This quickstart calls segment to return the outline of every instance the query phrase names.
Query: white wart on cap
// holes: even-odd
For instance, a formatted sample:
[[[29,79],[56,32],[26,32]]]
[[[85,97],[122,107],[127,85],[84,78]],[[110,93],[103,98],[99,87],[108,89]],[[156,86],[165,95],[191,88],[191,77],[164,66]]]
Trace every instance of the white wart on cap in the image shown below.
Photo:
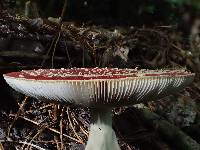
[[[45,98],[51,100],[70,103],[78,105],[90,106],[103,105],[118,106],[125,105],[129,105],[141,102],[147,100],[152,100],[163,97],[181,89],[188,84],[193,80],[194,74],[183,70],[146,70],[128,69],[106,68],[73,68],[69,69],[48,69],[30,70],[26,70],[19,72],[14,72],[3,75],[5,79],[10,86],[16,90],[26,95],[31,96],[37,98]]]

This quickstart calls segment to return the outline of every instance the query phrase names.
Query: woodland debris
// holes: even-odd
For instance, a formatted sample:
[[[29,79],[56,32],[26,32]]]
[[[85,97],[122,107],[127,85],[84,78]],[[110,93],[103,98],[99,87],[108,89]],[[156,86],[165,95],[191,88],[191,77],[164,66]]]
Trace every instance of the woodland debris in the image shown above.
[[[165,119],[158,115],[152,112],[147,109],[135,109],[133,110],[129,109],[128,111],[133,113],[137,112],[143,122],[148,126],[157,131],[161,136],[164,139],[170,144],[176,147],[176,149],[187,150],[199,150],[200,148],[200,144],[199,144],[189,136],[187,135],[177,127],[171,124],[165,120]]]
[[[25,59],[23,58],[32,59],[41,59],[39,60],[43,59],[47,59],[51,58],[50,56],[42,55],[36,53],[24,52],[23,53],[20,51],[0,51],[0,57],[4,57],[17,58],[21,58]],[[65,61],[67,59],[64,57],[54,56],[54,59],[57,60],[61,61]]]

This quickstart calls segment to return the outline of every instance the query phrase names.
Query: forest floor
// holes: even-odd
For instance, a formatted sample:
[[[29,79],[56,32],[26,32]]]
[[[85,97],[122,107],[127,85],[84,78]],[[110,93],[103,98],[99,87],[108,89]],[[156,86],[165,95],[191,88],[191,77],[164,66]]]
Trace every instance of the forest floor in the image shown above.
[[[75,67],[88,66],[86,67],[102,66],[126,68],[134,68],[134,67],[155,69],[166,68],[186,68],[196,73],[194,82],[183,91],[177,94],[156,101],[152,101],[130,108],[117,108],[113,110],[113,127],[115,130],[122,150],[176,150],[174,149],[198,150],[200,143],[200,82],[199,65],[195,60],[199,58],[200,51],[189,50],[191,45],[182,38],[181,32],[170,26],[143,27],[141,28],[129,27],[125,29],[120,27],[106,28],[97,26],[81,27],[67,25],[59,29],[53,24],[40,26],[39,29],[27,29],[27,23],[31,21],[23,18],[20,21],[13,17],[3,14],[1,16],[0,31],[2,36],[0,44],[1,52],[0,50],[1,78],[0,83],[2,107],[0,113],[0,149],[5,150],[27,150],[36,149],[41,150],[45,149],[54,150],[62,150],[66,149],[75,150],[83,150],[85,146],[88,136],[90,117],[90,110],[86,108],[68,107],[61,104],[57,104],[39,101],[20,94],[10,89],[3,79],[2,74],[7,72],[25,69],[30,69],[49,66],[53,67]],[[11,53],[12,50],[6,50],[5,40],[8,40],[8,34],[13,38],[12,43],[15,47],[21,45],[27,48],[25,43],[39,37],[39,43],[44,45],[44,52],[31,54],[31,50],[23,55],[24,50],[19,49]],[[13,32],[13,27],[19,27],[19,23],[21,28],[16,28]],[[10,46],[12,41],[7,41]],[[68,46],[68,51],[65,50]],[[36,48],[38,43],[36,42]]]

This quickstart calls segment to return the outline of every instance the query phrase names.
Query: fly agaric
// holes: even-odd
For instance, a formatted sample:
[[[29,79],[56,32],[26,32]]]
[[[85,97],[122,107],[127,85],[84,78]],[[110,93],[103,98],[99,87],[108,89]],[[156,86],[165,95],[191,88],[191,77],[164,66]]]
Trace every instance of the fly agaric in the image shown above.
[[[106,68],[73,68],[71,69],[50,69],[26,70],[19,72],[14,72],[3,75],[5,79],[10,86],[16,90],[27,95],[37,98],[45,98],[50,100],[71,103],[77,105],[81,105],[85,107],[90,107],[92,110],[92,115],[89,138],[86,146],[86,150],[120,150],[114,130],[112,128],[112,107],[126,106],[144,102],[145,101],[157,99],[168,95],[182,89],[193,80],[194,74],[183,70],[146,70],[128,69]]]

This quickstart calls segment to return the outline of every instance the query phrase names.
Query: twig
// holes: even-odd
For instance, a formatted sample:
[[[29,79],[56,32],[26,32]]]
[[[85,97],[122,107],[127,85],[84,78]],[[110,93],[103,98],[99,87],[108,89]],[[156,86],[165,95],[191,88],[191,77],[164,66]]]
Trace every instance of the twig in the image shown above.
[[[58,104],[56,104],[52,106],[52,111],[50,112],[49,110],[49,115],[50,117],[53,121],[54,122],[58,120],[58,112],[60,105]]]
[[[29,132],[29,134],[25,138],[27,143],[29,141],[29,144],[32,139],[34,139],[34,137],[32,138],[32,136],[34,134],[34,130],[32,130],[31,132]],[[38,125],[40,127],[38,129],[40,134],[40,131],[44,126],[48,126],[44,124],[43,122],[40,122]],[[24,145],[22,147],[23,150],[26,145]],[[36,135],[38,135],[36,134]],[[44,128],[45,129],[45,128]],[[38,133],[38,132],[37,132]],[[30,140],[30,141],[29,140]]]
[[[55,52],[57,45],[58,42],[60,38],[61,32],[60,30],[59,32],[57,38],[55,42],[53,51],[52,56],[52,68],[54,68],[54,58]]]
[[[15,141],[8,139],[6,140],[0,140],[1,143],[5,142],[9,142],[22,144],[29,145],[39,150],[47,150],[34,144],[29,143],[21,141]]]
[[[85,134],[87,138],[89,137],[89,133],[81,126],[75,118],[73,118],[73,121],[77,123],[76,124],[80,127],[80,130]]]
[[[63,136],[78,143],[83,144],[85,144],[80,140],[65,134],[63,134]],[[22,116],[19,116],[19,118],[23,119],[34,124],[38,126],[40,123],[37,122]],[[47,129],[55,133],[60,134],[60,132],[55,129],[48,127],[47,128]],[[14,116],[16,115],[12,115],[12,114],[9,116]]]
[[[85,50],[83,48],[82,53],[82,66],[84,69],[85,65]]]
[[[63,26],[62,21],[64,16],[65,10],[66,12],[67,0],[65,0],[64,5],[62,10],[61,15],[59,19],[59,26],[60,26],[57,38],[55,43],[54,46],[52,57],[52,68],[54,68],[54,57],[56,48],[60,38],[62,26]]]
[[[62,109],[60,123],[60,134],[61,148],[59,149],[64,150],[63,136],[63,117],[64,109],[65,107],[62,108]]]
[[[69,107],[67,107],[67,114],[69,122],[69,124],[73,131],[75,135],[82,143],[83,145],[84,143],[81,138],[76,132],[71,121],[69,114]]]
[[[54,42],[56,38],[55,36],[51,42],[50,46],[45,56],[48,57],[49,54],[53,46]],[[46,60],[45,57],[41,63],[42,68],[43,67]]]
[[[1,142],[0,143],[0,150],[4,150],[4,148]]]
[[[79,125],[81,131],[85,134],[87,138],[89,137],[89,133],[79,124],[81,123],[78,123],[77,119],[76,121],[76,117],[73,117],[73,121],[75,121],[77,125]],[[75,115],[72,111],[73,116],[75,116]]]
[[[60,150],[59,142],[57,136],[54,136],[54,140],[56,144],[56,149],[59,150]]]
[[[183,56],[186,52],[186,51],[172,43],[171,42],[171,46],[175,48],[181,52],[183,58],[185,56]]]
[[[56,142],[54,140],[46,141],[42,140],[44,141],[38,141],[34,140],[33,142],[38,143],[51,143],[55,144]],[[69,143],[65,143],[65,144],[69,144],[70,145]],[[62,142],[57,142],[60,143]]]
[[[17,114],[16,114],[14,119],[8,128],[7,136],[9,137],[11,130],[11,129],[13,126],[15,122],[19,117],[19,115],[23,112],[24,106],[25,105],[28,98],[29,97],[25,96],[24,100],[23,100],[21,105],[20,106],[19,110],[18,110]]]
[[[66,11],[67,4],[67,0],[65,0],[61,14],[60,19],[60,23],[62,23],[63,18]]]
[[[72,67],[71,58],[70,58],[68,49],[66,41],[64,41],[65,46],[65,50],[67,54],[68,62],[69,60],[69,65],[67,66]]]
[[[32,143],[35,138],[45,130],[48,126],[47,124],[44,124],[33,137],[33,139],[32,137],[29,143]],[[29,145],[27,149],[28,150],[32,147]]]
[[[46,105],[41,107],[36,110],[38,111],[44,109],[48,109],[46,108],[51,107],[55,104],[48,104]],[[34,111],[32,110],[28,110],[30,111],[26,111],[25,113],[32,113]]]

